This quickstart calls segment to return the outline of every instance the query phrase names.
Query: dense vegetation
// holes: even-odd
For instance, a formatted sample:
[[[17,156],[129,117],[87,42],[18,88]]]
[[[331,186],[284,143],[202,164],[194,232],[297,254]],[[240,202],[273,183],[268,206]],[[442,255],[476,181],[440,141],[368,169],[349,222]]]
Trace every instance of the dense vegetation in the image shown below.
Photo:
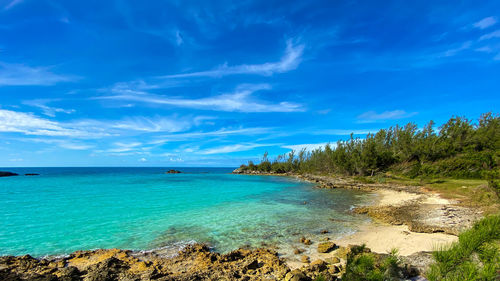
[[[432,120],[420,130],[415,123],[409,123],[404,126],[396,126],[380,130],[374,134],[368,134],[365,139],[351,137],[345,141],[339,141],[333,145],[329,144],[324,147],[311,151],[302,150],[298,152],[294,151],[278,156],[275,160],[269,161],[267,151],[259,164],[249,163],[240,167],[241,171],[256,171],[268,173],[332,173],[356,176],[367,176],[389,171],[413,178],[422,177],[484,178],[488,180],[491,186],[498,187],[500,160],[500,118],[498,114],[485,113],[475,122],[463,117],[452,117],[436,131],[435,124]]]
[[[477,223],[470,229],[460,234],[458,242],[442,249],[435,251],[433,254],[435,261],[430,267],[426,275],[429,280],[434,281],[440,280],[447,281],[454,281],[458,280],[471,281],[480,280],[489,281],[499,280],[500,276],[500,215],[487,216]],[[342,276],[342,280],[351,281],[372,280],[370,281],[397,280],[405,276],[405,268],[395,249],[387,257],[383,258],[378,257],[372,253],[364,251],[364,246],[355,246],[349,255],[347,261],[345,274]]]
[[[487,217],[475,224],[473,228],[464,232],[459,235],[459,241],[450,247],[434,252],[434,259],[437,261],[431,267],[426,276],[432,281],[437,280],[499,280],[500,276],[500,216],[496,215]]]

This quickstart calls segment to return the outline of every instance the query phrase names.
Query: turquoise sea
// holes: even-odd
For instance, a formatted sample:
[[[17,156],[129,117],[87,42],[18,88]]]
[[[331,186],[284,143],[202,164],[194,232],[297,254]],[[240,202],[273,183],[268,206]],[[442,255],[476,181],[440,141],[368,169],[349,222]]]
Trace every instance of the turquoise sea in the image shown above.
[[[231,168],[178,168],[183,174],[164,174],[169,168],[0,168],[0,170],[20,173],[39,173],[39,176],[0,177],[0,255],[20,255],[27,254],[38,256],[67,254],[73,251],[101,248],[117,248],[143,250],[173,247],[194,242],[207,242],[217,251],[225,252],[247,245],[254,247],[272,245],[282,248],[297,242],[301,235],[311,236],[318,235],[323,228],[329,230],[330,237],[339,237],[353,232],[365,218],[352,215],[348,211],[353,206],[367,203],[371,199],[370,195],[350,190],[333,190],[317,189],[311,184],[285,177],[231,175]]]

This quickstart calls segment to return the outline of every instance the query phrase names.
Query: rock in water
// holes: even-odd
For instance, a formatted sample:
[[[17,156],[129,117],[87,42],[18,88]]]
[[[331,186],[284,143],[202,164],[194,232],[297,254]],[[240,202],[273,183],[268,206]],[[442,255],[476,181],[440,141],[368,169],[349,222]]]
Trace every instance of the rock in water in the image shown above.
[[[4,171],[0,171],[0,177],[16,176],[19,176],[17,175],[19,174],[10,172]]]
[[[41,174],[36,173],[27,173],[23,175],[28,176],[37,176]]]
[[[172,169],[164,173],[169,174],[176,174],[181,173],[183,172],[176,170]]]
[[[318,244],[318,253],[327,253],[335,249],[336,248],[336,244],[332,242],[323,242]]]

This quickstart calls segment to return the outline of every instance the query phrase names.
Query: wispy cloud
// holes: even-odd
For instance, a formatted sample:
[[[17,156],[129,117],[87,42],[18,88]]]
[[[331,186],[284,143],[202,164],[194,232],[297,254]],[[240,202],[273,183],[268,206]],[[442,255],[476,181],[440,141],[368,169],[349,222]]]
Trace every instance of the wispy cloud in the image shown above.
[[[275,146],[277,144],[264,144],[248,143],[245,143],[241,144],[235,144],[223,146],[215,147],[204,150],[197,152],[200,154],[208,155],[213,154],[221,154],[237,152],[243,151],[247,151],[258,147]]]
[[[10,1],[6,6],[4,6],[3,10],[8,10],[21,3],[25,1],[23,0],[14,0]]]
[[[197,117],[183,118],[170,117],[172,118],[160,117],[131,117],[121,120],[96,120],[90,119],[65,122],[59,122],[40,117],[30,113],[7,110],[0,109],[0,132],[21,133],[27,135],[31,135],[61,137],[66,137],[82,139],[91,139],[115,136],[119,136],[136,135],[144,133],[172,133],[185,131],[202,122]]]
[[[51,72],[49,67],[34,67],[28,66],[21,64],[12,64],[0,62],[0,86],[15,86],[34,85],[47,86],[56,84],[60,82],[70,82],[74,81],[79,80],[79,77],[75,76],[62,75]]]
[[[311,134],[316,135],[326,135],[343,136],[347,136],[352,134],[357,135],[363,135],[374,132],[378,131],[378,129],[351,129],[353,130],[345,129],[324,129],[322,130],[315,130],[311,132]]]
[[[42,143],[49,144],[54,144],[62,148],[72,150],[88,150],[95,147],[93,145],[77,142],[70,140],[59,139],[37,138],[26,138],[20,139],[22,138],[18,139],[18,140],[26,142]]]
[[[186,73],[162,76],[159,78],[164,78],[168,79],[173,78],[208,77],[221,77],[229,75],[244,74],[251,74],[269,76],[275,73],[281,73],[296,69],[300,63],[304,49],[304,45],[302,44],[294,45],[293,41],[288,39],[285,52],[280,61],[276,62],[269,62],[261,64],[247,64],[232,66],[225,64],[214,69],[205,71]]]
[[[110,135],[107,133],[102,131],[98,132],[89,131],[76,128],[67,127],[57,122],[38,117],[30,113],[27,113],[0,109],[0,132],[16,132],[28,135],[60,136],[69,136],[79,138],[87,138],[100,137]]]
[[[160,144],[175,141],[193,140],[194,139],[214,137],[237,136],[254,136],[266,134],[270,134],[273,130],[273,128],[259,127],[252,128],[245,128],[231,129],[223,128],[219,130],[214,131],[202,132],[195,132],[181,133],[165,135],[160,136],[157,140],[152,141],[151,144]]]
[[[446,51],[445,51],[443,55],[447,57],[454,56],[462,51],[469,49],[472,45],[472,41],[466,41],[459,46],[455,48],[450,49]]]
[[[34,100],[24,101],[23,104],[35,107],[42,109],[42,113],[47,116],[51,117],[55,117],[56,113],[61,113],[70,114],[75,112],[75,110],[73,109],[66,109],[48,106],[47,103],[49,103],[54,101],[56,100],[44,99],[38,99]]]
[[[290,149],[296,151],[300,151],[304,149],[307,151],[311,151],[319,148],[323,148],[328,144],[330,144],[331,147],[336,147],[336,143],[332,143],[324,142],[325,143],[306,144],[287,145],[281,146],[284,148]]]
[[[490,16],[492,17],[487,17],[473,24],[474,27],[481,29],[485,29],[496,24],[497,22],[497,21],[496,17],[494,17]]]
[[[495,31],[484,35],[479,38],[480,41],[485,40],[491,39],[494,38],[500,38],[500,30],[497,30]]]
[[[369,111],[362,114],[357,117],[359,123],[365,123],[382,122],[388,120],[394,120],[406,118],[413,116],[417,114],[418,113],[414,112],[409,113],[403,110],[395,110],[391,111],[387,111],[380,113],[378,113],[374,111]]]
[[[304,111],[303,106],[299,104],[285,101],[274,104],[267,103],[253,99],[251,96],[254,92],[261,90],[266,90],[270,89],[270,85],[266,84],[244,84],[237,87],[236,91],[232,93],[203,98],[192,99],[151,94],[144,92],[126,89],[111,89],[115,95],[97,97],[93,99],[127,101],[161,105],[165,105],[188,108],[207,110],[235,112],[291,112]]]

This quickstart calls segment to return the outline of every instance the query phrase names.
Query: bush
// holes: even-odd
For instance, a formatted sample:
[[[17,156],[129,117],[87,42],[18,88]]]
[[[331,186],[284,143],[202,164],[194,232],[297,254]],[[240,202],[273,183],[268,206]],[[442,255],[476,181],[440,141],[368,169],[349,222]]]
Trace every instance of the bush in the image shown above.
[[[436,261],[430,268],[426,276],[432,281],[442,280],[446,281],[463,280],[490,280],[492,281],[500,279],[500,253],[499,249],[500,231],[500,215],[496,215],[487,217],[475,224],[474,227],[460,234],[458,242],[449,247],[438,250],[433,253],[434,258]]]

